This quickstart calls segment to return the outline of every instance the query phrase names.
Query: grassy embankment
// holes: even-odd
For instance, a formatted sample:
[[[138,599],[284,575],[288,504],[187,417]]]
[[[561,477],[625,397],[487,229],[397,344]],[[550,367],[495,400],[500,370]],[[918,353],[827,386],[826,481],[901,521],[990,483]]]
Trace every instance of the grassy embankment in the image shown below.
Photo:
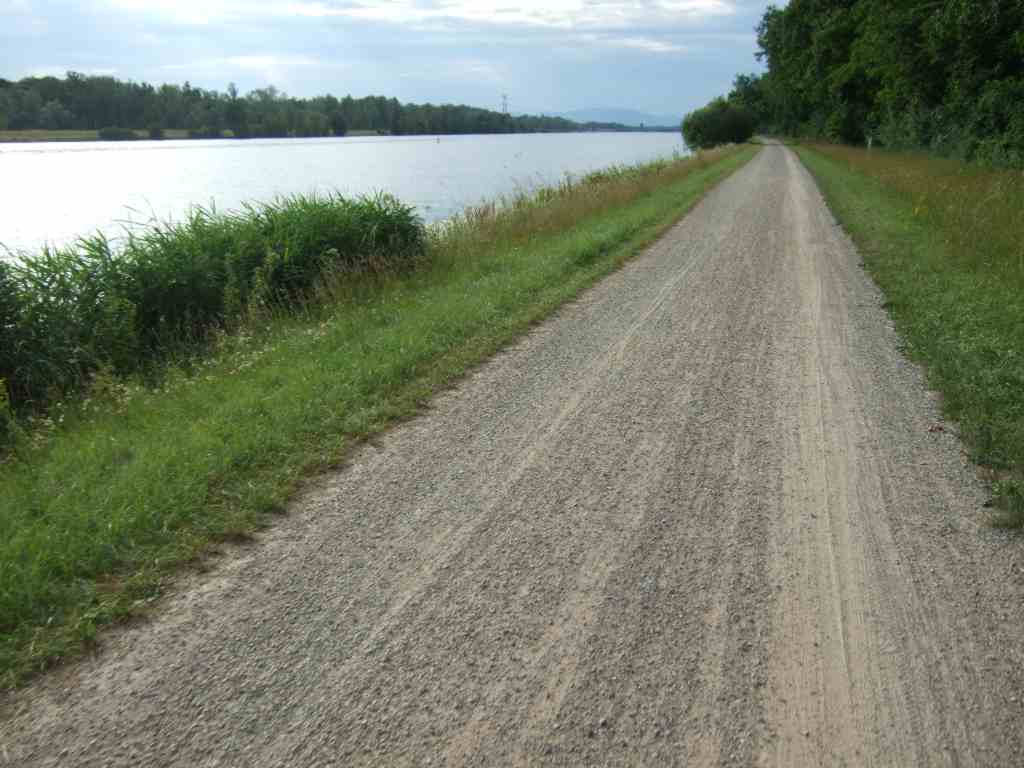
[[[95,130],[57,130],[33,129],[32,130],[0,131],[0,143],[52,142],[99,141],[99,132]],[[188,131],[184,129],[164,129],[164,139],[188,139]],[[148,131],[144,130],[134,130],[138,139],[149,139]]]
[[[749,160],[757,149],[744,147],[641,168],[606,172],[498,206],[475,208],[445,227],[428,230],[422,254],[394,268],[333,272],[303,293],[299,309],[274,310],[252,300],[234,332],[214,334],[215,350],[163,370],[152,384],[102,372],[93,379],[88,396],[55,402],[0,470],[0,672],[9,685],[61,658],[82,652],[102,624],[144,608],[174,568],[194,558],[219,539],[250,533],[280,511],[303,477],[336,465],[357,441],[412,413],[434,391],[460,375],[653,241],[715,184]],[[190,254],[224,228],[215,220],[213,229],[189,228],[169,240],[185,239]]]
[[[817,179],[832,211],[856,242],[870,273],[886,295],[888,307],[913,357],[925,364],[930,384],[942,395],[945,414],[956,421],[974,460],[984,467],[996,490],[997,524],[1024,527],[1024,175],[1019,171],[992,170],[918,154],[891,153],[825,145],[806,145],[796,150]]]

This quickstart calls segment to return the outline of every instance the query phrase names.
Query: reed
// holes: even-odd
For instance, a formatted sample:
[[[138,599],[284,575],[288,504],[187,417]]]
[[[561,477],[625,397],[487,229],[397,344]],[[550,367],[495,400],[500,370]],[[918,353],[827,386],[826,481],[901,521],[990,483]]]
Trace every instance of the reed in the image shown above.
[[[267,305],[286,305],[302,298],[326,268],[351,274],[375,268],[410,265],[424,254],[425,229],[411,208],[386,195],[354,199],[331,196],[293,196],[227,213],[196,206],[183,222],[160,224],[129,231],[119,245],[101,233],[84,237],[65,248],[46,248],[39,254],[23,254],[0,270],[0,377],[7,382],[9,400],[16,410],[38,412],[86,387],[92,375],[102,368],[123,376],[152,370],[168,358],[203,349],[215,332],[240,325],[248,314]]]

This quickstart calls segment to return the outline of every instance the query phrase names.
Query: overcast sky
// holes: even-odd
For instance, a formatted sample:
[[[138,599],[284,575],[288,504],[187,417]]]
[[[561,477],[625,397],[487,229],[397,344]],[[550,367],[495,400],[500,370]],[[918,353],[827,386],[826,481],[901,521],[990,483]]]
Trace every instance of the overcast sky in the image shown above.
[[[69,69],[151,82],[185,82],[222,90],[233,80],[242,92],[272,84],[295,96],[382,94],[413,102],[453,102],[498,109],[504,91],[514,112],[551,112],[593,107],[622,107],[657,113],[680,114],[727,90],[735,73],[758,71],[754,28],[768,3],[737,0],[404,0],[0,0],[0,77],[15,79],[31,74],[62,74]]]

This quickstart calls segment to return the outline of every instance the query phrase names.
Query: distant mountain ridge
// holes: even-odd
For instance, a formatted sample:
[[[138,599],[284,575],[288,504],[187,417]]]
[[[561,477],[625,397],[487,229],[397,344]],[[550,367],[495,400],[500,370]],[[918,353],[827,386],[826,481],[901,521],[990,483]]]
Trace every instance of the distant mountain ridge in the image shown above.
[[[552,116],[565,118],[580,123],[594,122],[603,123],[616,123],[637,128],[642,125],[646,127],[679,127],[683,115],[657,114],[647,113],[635,110],[618,108],[591,108],[555,113]]]

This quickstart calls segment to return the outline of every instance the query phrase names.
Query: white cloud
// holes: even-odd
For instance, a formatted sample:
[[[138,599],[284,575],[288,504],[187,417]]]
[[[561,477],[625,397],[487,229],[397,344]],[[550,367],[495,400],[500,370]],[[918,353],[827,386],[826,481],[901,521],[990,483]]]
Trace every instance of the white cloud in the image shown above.
[[[430,5],[416,0],[368,0],[364,2],[331,2],[327,0],[299,0],[288,7],[291,14],[309,17],[339,17],[405,24],[447,19],[496,25],[500,24],[569,29],[575,28],[614,27],[622,28],[642,23],[694,21],[719,16],[727,16],[736,13],[735,4],[729,0],[528,0],[513,5],[506,0],[440,0]]]
[[[279,56],[257,55],[230,56],[220,61],[243,70],[254,70],[258,71],[273,68],[288,68],[292,69],[299,68],[316,67],[322,65],[319,60],[306,56]]]
[[[92,68],[86,67],[75,67],[63,65],[48,65],[50,66],[34,67],[22,74],[23,77],[29,76],[40,77],[53,77],[62,78],[66,75],[68,71],[74,71],[85,75],[102,76],[114,76],[118,72],[117,68],[111,67]]]
[[[660,54],[682,53],[691,50],[686,46],[676,43],[644,36],[623,36],[588,34],[576,35],[576,39],[588,44],[610,47],[631,49]]]
[[[653,53],[674,53],[683,52],[687,50],[684,46],[654,39],[634,37],[625,37],[627,38],[610,39],[605,42],[614,46],[636,49]]]
[[[244,2],[244,0],[105,0],[107,5],[121,11],[128,11],[164,19],[177,24],[202,26],[232,21],[248,17],[271,16],[282,16],[288,13],[289,3],[281,0],[258,1]]]
[[[223,75],[229,79],[242,72],[257,76],[263,82],[289,86],[293,74],[299,71],[316,70],[320,71],[344,69],[343,65],[336,62],[329,62],[306,56],[296,55],[238,55],[235,56],[212,58],[182,64],[178,63],[162,65],[161,70],[172,72],[179,71],[211,76]]]
[[[503,68],[483,59],[460,57],[442,64],[434,68],[425,70],[409,70],[398,73],[398,77],[410,81],[433,82],[469,82],[478,84],[498,86],[508,81],[508,72]]]
[[[466,30],[451,26],[459,22],[471,24],[479,30],[498,27],[574,32],[577,42],[625,48],[662,54],[683,52],[687,47],[648,34],[646,30],[659,29],[667,32],[691,30],[705,22],[735,15],[738,11],[737,0],[522,0],[514,4],[506,0],[248,0],[100,0],[118,9],[157,17],[183,25],[210,25],[245,19],[305,18],[311,20],[331,18],[394,24],[414,28],[420,32],[443,32],[455,34]]]

